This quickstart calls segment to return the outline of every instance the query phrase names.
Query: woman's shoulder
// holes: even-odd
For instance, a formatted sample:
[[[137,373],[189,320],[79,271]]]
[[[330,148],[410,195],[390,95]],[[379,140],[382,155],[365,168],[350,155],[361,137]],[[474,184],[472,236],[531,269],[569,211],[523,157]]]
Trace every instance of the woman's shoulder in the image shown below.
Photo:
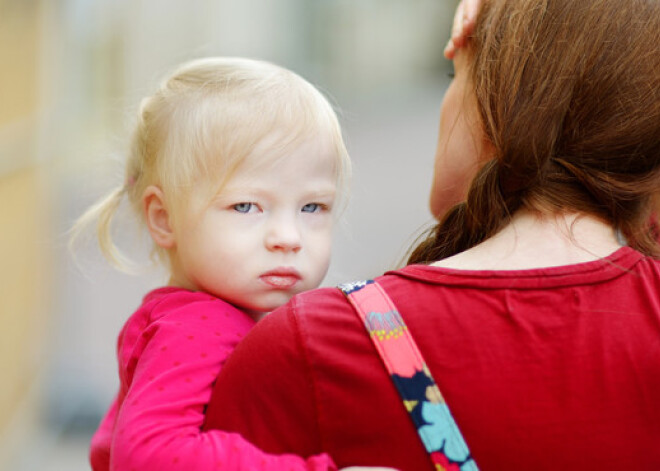
[[[387,273],[398,277],[417,281],[427,286],[464,287],[479,289],[537,289],[542,290],[566,287],[578,287],[588,285],[603,284],[623,278],[631,277],[644,279],[650,282],[660,282],[660,261],[647,256],[627,246],[620,248],[606,257],[584,262],[565,265],[546,266],[534,268],[498,269],[463,269],[443,266],[425,265],[410,265],[402,269]],[[395,283],[394,288],[410,287],[410,285]]]
[[[303,309],[309,306],[318,306],[322,307],[328,304],[333,305],[342,304],[344,300],[344,296],[339,288],[335,286],[330,287],[322,287],[300,293],[294,296],[288,304],[295,310],[298,309]]]
[[[267,320],[267,324],[287,324],[291,327],[308,331],[322,330],[327,331],[347,330],[353,328],[362,328],[360,323],[351,304],[343,291],[350,291],[351,287],[357,287],[367,282],[376,281],[387,290],[398,294],[409,292],[412,286],[425,282],[417,279],[403,276],[397,270],[371,279],[359,280],[343,283],[335,287],[325,287],[312,290],[294,296],[288,303],[269,314],[260,324]]]
[[[281,335],[292,336],[301,331],[306,333],[321,329],[329,331],[343,324],[354,315],[351,306],[341,291],[338,287],[321,287],[295,295],[284,305],[276,309],[264,317],[257,325],[255,330],[268,332],[272,337]]]
[[[327,318],[342,318],[351,312],[350,307],[341,291],[336,287],[322,287],[294,295],[289,302],[264,317],[259,323],[259,327],[284,324],[296,328],[302,323],[309,325],[310,323],[323,322]]]
[[[371,279],[355,280],[338,284],[334,287],[325,287],[312,290],[294,296],[289,303],[279,310],[287,310],[291,315],[297,316],[301,315],[310,316],[316,315],[324,317],[328,315],[334,316],[352,314],[353,309],[344,292],[352,290],[367,283],[374,281],[389,288],[400,290],[405,290],[408,285],[423,282],[420,280],[403,276],[407,270],[403,269],[391,271]]]

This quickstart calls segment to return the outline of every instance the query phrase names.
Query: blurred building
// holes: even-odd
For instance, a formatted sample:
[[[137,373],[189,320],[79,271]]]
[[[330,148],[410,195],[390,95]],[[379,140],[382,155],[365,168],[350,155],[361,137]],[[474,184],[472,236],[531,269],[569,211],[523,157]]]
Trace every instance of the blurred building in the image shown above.
[[[157,268],[137,277],[117,273],[103,261],[92,242],[77,248],[75,260],[67,250],[67,230],[88,204],[121,180],[121,160],[131,120],[140,97],[152,91],[159,77],[184,60],[210,55],[247,56],[269,60],[295,70],[329,94],[340,110],[349,148],[355,162],[352,201],[338,235],[332,265],[325,284],[376,275],[396,265],[429,217],[426,207],[439,106],[446,83],[443,50],[456,0],[67,0],[0,0],[0,292],[0,363],[3,378],[0,387],[0,469],[58,469],[51,458],[66,437],[75,434],[85,443],[117,388],[114,346],[119,328],[147,290],[163,281]],[[138,255],[147,245],[138,232],[118,233],[120,244]],[[76,448],[80,454],[62,469],[87,469],[85,450]],[[33,451],[39,443],[49,445],[53,453]]]

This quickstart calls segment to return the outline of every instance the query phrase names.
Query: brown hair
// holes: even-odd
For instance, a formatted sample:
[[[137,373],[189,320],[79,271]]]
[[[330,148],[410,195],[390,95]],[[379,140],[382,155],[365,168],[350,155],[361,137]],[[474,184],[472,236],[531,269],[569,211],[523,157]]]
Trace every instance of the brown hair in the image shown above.
[[[495,149],[495,158],[485,164],[471,183],[466,201],[452,208],[424,241],[413,250],[408,263],[429,263],[461,252],[492,236],[508,223],[514,212],[521,208],[547,212],[570,211],[592,214],[609,221],[626,239],[630,246],[650,256],[660,256],[660,249],[651,218],[660,183],[660,1],[651,0],[488,0],[480,12],[468,49],[471,59],[471,76],[485,133]]]

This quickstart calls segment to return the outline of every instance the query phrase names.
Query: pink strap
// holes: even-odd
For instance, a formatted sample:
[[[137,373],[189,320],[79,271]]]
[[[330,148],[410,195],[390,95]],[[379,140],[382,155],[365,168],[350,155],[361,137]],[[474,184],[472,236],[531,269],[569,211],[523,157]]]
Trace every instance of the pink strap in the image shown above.
[[[372,280],[368,280],[339,286],[362,320],[385,367],[398,391],[436,470],[449,471],[478,471],[477,466],[471,456],[466,443],[410,332],[391,299],[380,285]]]

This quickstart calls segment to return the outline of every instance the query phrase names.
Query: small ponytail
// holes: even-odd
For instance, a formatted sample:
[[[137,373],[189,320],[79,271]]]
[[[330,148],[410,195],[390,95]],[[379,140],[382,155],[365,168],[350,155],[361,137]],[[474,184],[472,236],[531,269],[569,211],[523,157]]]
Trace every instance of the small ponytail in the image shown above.
[[[111,229],[112,222],[118,210],[124,195],[127,193],[127,184],[114,189],[105,196],[101,198],[94,204],[81,216],[76,221],[70,230],[69,247],[72,251],[81,234],[95,223],[96,225],[96,234],[99,246],[103,255],[112,265],[121,270],[128,272],[132,271],[133,263],[118,248],[112,240]]]

